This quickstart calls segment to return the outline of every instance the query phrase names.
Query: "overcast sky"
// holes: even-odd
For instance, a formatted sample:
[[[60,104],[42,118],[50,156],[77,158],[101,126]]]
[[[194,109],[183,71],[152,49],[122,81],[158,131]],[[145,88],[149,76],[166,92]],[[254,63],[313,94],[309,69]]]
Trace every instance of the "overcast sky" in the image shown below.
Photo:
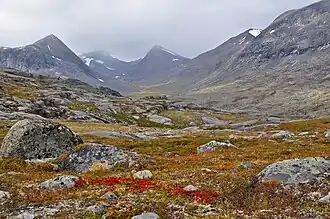
[[[302,7],[317,1],[313,0],[178,0],[0,0],[0,45],[13,47],[31,43],[52,33],[56,35],[77,53],[86,52],[94,50],[105,50],[116,57],[127,60],[143,57],[153,45],[158,44],[184,56],[193,57],[219,45],[227,39],[242,32],[251,27],[263,29],[279,15],[287,10]]]

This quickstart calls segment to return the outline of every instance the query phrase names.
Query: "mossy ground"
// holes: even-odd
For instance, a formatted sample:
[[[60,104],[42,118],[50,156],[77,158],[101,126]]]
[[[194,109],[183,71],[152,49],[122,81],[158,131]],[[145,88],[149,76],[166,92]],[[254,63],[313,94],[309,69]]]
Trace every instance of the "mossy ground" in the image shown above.
[[[183,137],[175,138],[164,138],[155,140],[145,141],[118,139],[109,139],[90,136],[82,136],[85,141],[94,141],[114,145],[120,148],[131,149],[143,154],[150,155],[155,162],[145,164],[142,168],[151,170],[154,176],[152,180],[154,187],[143,192],[130,190],[126,185],[105,186],[87,185],[69,190],[55,191],[38,189],[37,184],[58,175],[67,173],[53,171],[50,165],[41,165],[27,164],[22,161],[5,159],[0,161],[0,189],[8,191],[13,194],[12,201],[0,207],[0,212],[6,210],[14,210],[27,204],[38,206],[50,204],[71,199],[91,203],[103,202],[101,196],[108,191],[112,191],[118,195],[119,199],[110,205],[108,211],[112,218],[128,218],[134,215],[150,211],[155,212],[163,218],[174,218],[174,214],[182,215],[177,218],[183,218],[183,211],[190,215],[195,215],[201,206],[190,195],[170,193],[169,187],[174,186],[182,187],[192,184],[203,190],[211,190],[220,196],[208,203],[219,212],[217,216],[207,216],[203,218],[239,218],[239,214],[249,215],[253,218],[272,218],[276,215],[281,215],[285,218],[299,218],[299,210],[315,209],[325,218],[330,215],[330,205],[307,200],[304,196],[296,191],[282,189],[277,182],[272,182],[255,185],[250,180],[266,166],[274,162],[287,159],[317,156],[330,157],[330,139],[324,138],[324,131],[330,128],[330,120],[324,120],[303,121],[281,124],[279,129],[288,130],[297,134],[302,131],[318,132],[315,137],[297,136],[297,141],[291,143],[281,140],[235,138],[231,141],[241,150],[227,149],[222,149],[203,154],[196,154],[196,147],[211,140],[227,140],[231,133],[188,135]],[[116,125],[80,123],[64,123],[75,131],[82,132],[96,130],[112,130],[133,131],[138,128]],[[132,177],[132,170],[121,167],[106,171],[101,171],[84,174],[84,176],[91,178],[103,178],[109,176]],[[325,187],[302,186],[298,189],[305,194],[319,190],[325,196],[329,190],[329,182],[324,182]],[[0,141],[9,129],[12,123],[0,123]],[[257,164],[254,168],[246,170],[238,167],[241,162],[251,161]],[[77,218],[101,218],[78,212]],[[67,218],[69,210],[64,211],[53,217],[62,218]],[[258,133],[243,133],[254,137]],[[21,174],[5,174],[9,172],[18,172]]]

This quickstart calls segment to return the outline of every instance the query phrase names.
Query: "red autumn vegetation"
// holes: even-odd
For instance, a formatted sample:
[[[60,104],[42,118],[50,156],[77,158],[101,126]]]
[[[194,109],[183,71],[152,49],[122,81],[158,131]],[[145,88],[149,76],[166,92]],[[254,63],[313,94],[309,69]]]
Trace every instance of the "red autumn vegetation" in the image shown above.
[[[157,183],[157,181],[153,181],[148,179],[137,179],[125,177],[114,177],[96,178],[92,178],[84,177],[75,183],[75,187],[78,187],[88,185],[92,185],[107,186],[111,187],[115,185],[126,185],[130,191],[143,192],[149,189],[165,191],[173,195],[178,195],[188,197],[197,202],[202,203],[212,203],[215,199],[219,197],[219,194],[213,191],[208,190],[194,191],[186,191],[179,185],[166,185],[161,186],[161,183]]]

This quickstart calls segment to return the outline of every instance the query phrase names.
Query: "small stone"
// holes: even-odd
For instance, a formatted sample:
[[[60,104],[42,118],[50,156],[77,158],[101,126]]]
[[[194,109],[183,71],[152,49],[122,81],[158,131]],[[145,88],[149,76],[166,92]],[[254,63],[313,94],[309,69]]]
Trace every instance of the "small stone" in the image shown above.
[[[34,219],[37,217],[35,215],[28,212],[25,212],[16,216],[12,217],[14,219]]]
[[[103,205],[92,205],[94,206],[90,206],[86,208],[85,212],[87,212],[95,214],[101,214],[105,212],[106,212],[107,208]]]
[[[326,196],[320,199],[319,202],[323,202],[330,203],[330,191],[329,194]]]
[[[326,138],[330,138],[330,130],[328,130],[325,134],[325,136]]]
[[[256,167],[256,164],[252,162],[248,161],[249,162],[245,162],[239,165],[239,168],[244,169],[249,169],[254,167],[255,165]]]
[[[189,185],[184,188],[185,191],[190,191],[188,192],[193,191],[197,191],[198,189],[198,187],[191,185]]]
[[[322,196],[323,195],[319,192],[312,192],[308,194],[307,195],[308,200],[315,201],[319,200]]]
[[[79,179],[78,177],[69,175],[62,175],[64,176],[59,176],[53,179],[48,180],[40,184],[40,187],[46,189],[63,189],[67,188],[69,189],[74,187],[76,183]]]
[[[196,126],[197,124],[195,122],[191,121],[189,124],[189,126]]]
[[[286,139],[295,137],[294,136],[294,134],[288,131],[279,131],[278,133],[271,135],[271,138],[275,139],[277,138],[281,138]]]
[[[136,179],[151,179],[153,175],[152,175],[151,171],[147,170],[142,170],[144,171],[139,171],[133,174],[133,178]]]
[[[10,198],[10,196],[9,192],[1,191],[0,192],[0,203],[5,201]]]
[[[208,143],[200,146],[197,149],[197,153],[201,153],[205,152],[212,151],[219,147],[228,148],[226,147],[230,148],[233,148],[238,149],[237,147],[232,144],[228,141],[226,142],[222,142],[212,141]]]
[[[311,134],[308,132],[302,132],[297,135],[301,136],[305,136]]]
[[[142,213],[144,214],[134,216],[134,217],[131,218],[133,219],[158,219],[160,218],[159,215],[158,215],[155,213]]]
[[[137,120],[141,119],[140,118],[140,116],[133,115],[132,117]]]
[[[200,169],[204,172],[208,173],[212,173],[213,171],[211,169],[205,168]]]
[[[101,197],[107,200],[109,202],[111,202],[119,198],[118,197],[118,196],[112,192],[109,192],[105,194]]]

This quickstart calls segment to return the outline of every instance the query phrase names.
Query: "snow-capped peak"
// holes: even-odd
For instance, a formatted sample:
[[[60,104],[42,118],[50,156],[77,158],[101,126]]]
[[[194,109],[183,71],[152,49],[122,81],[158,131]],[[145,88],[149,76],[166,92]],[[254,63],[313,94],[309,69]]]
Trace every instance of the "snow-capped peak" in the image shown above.
[[[252,29],[248,32],[253,36],[256,37],[261,34],[262,30],[260,29]]]
[[[164,48],[161,49],[161,50],[166,52],[174,56],[176,56],[178,55],[173,52]]]

